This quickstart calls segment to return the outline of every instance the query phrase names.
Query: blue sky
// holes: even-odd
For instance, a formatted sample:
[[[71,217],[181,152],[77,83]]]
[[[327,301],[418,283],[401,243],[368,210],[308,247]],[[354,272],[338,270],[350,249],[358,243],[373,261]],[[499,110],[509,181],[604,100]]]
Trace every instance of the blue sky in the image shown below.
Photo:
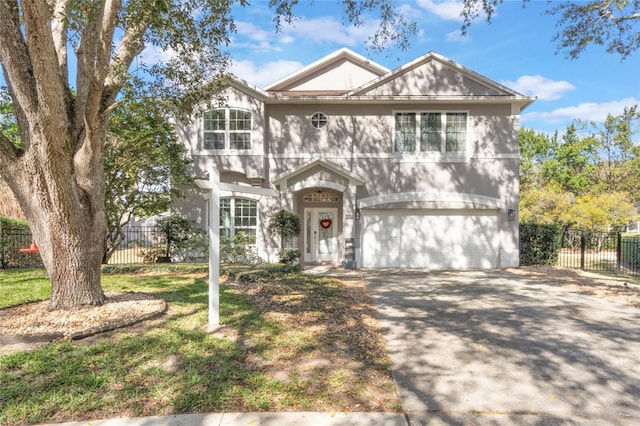
[[[466,37],[461,36],[460,2],[427,0],[395,1],[418,26],[418,35],[412,39],[408,51],[393,49],[370,55],[365,42],[377,26],[375,19],[367,19],[359,29],[342,25],[342,8],[335,0],[317,0],[310,5],[304,1],[294,10],[300,19],[292,26],[285,25],[279,34],[274,30],[273,13],[266,1],[254,0],[250,6],[235,8],[234,13],[237,29],[229,49],[234,61],[230,71],[258,87],[264,87],[342,47],[346,47],[390,69],[394,69],[430,51],[434,51],[526,95],[538,96],[538,100],[524,111],[521,118],[522,126],[544,132],[563,131],[573,119],[602,121],[608,113],[619,115],[625,106],[640,104],[640,52],[636,52],[623,61],[616,55],[607,53],[603,47],[591,46],[576,60],[567,59],[563,52],[556,53],[557,45],[552,39],[556,31],[557,16],[543,14],[549,6],[546,1],[530,1],[524,9],[520,0],[504,1],[490,25],[482,19],[471,26]]]

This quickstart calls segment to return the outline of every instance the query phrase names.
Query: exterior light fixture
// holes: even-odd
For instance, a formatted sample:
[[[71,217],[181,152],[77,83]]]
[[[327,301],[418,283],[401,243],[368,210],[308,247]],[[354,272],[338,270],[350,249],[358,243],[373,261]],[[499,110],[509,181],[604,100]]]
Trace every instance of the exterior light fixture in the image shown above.
[[[511,222],[516,220],[516,216],[515,209],[508,209],[507,214],[508,218],[508,222],[509,220]]]
[[[361,217],[361,212],[359,208],[357,208],[356,207],[354,216],[356,221],[360,221]]]

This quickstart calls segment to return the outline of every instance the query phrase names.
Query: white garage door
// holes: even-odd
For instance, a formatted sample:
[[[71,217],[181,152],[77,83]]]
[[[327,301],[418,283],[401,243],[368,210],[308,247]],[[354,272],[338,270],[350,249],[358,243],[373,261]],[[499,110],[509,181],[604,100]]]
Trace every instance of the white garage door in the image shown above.
[[[362,266],[367,267],[386,267],[442,269],[490,268],[497,267],[499,240],[498,215],[496,210],[403,210],[379,211],[363,212],[361,233],[362,239]]]

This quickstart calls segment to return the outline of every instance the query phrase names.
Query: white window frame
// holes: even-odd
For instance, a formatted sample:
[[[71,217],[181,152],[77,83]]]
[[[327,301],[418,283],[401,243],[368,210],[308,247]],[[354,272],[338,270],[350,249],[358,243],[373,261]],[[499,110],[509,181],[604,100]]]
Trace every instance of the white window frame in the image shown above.
[[[321,130],[321,129],[325,128],[328,122],[328,117],[326,113],[320,112],[316,112],[311,115],[310,120],[312,127],[317,130]]]
[[[254,232],[252,234],[257,240],[259,220],[259,211],[258,200],[247,197],[225,196],[220,197],[220,221],[222,222],[223,218],[222,211],[222,201],[229,201],[230,216],[229,219],[230,222],[228,227],[220,223],[220,235],[226,235],[222,231],[225,229],[229,229],[229,238],[233,239],[233,237],[237,232],[244,231],[251,228]],[[236,226],[235,222],[236,216],[236,203],[238,200],[245,201],[249,201],[255,203],[256,216],[255,217],[255,226]]]
[[[471,156],[469,143],[471,131],[470,124],[470,114],[468,110],[394,110],[392,119],[393,127],[393,158],[399,161],[418,161],[449,162],[469,161]],[[421,145],[422,133],[421,125],[423,114],[433,113],[440,114],[441,123],[440,132],[440,150],[436,151],[423,150]],[[464,114],[466,119],[465,123],[466,129],[464,144],[464,149],[461,151],[446,151],[446,139],[447,133],[446,128],[447,118],[447,114]],[[414,114],[415,119],[414,132],[415,140],[413,144],[413,150],[409,151],[401,151],[397,150],[399,141],[396,139],[397,133],[396,126],[398,114]]]
[[[247,109],[235,107],[225,107],[221,108],[217,108],[205,111],[203,114],[201,132],[202,130],[202,147],[203,151],[228,152],[247,152],[251,151],[253,144],[253,137],[252,133],[253,129],[253,120],[254,116],[253,112]],[[205,129],[205,121],[206,114],[210,113],[216,111],[224,111],[225,117],[224,130],[209,130]],[[230,121],[231,123],[231,111],[241,111],[241,112],[250,114],[250,122],[249,129],[235,130],[231,130]],[[206,136],[208,133],[213,134],[224,134],[224,148],[206,148]],[[249,140],[249,148],[231,148],[231,134],[248,134]]]

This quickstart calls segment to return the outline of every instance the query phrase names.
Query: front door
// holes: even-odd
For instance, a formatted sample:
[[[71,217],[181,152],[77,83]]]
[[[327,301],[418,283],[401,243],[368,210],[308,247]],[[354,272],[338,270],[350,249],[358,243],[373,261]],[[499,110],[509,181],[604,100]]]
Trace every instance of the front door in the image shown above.
[[[337,263],[338,259],[337,246],[337,208],[305,208],[304,239],[304,256],[303,258],[305,262],[326,262]]]

